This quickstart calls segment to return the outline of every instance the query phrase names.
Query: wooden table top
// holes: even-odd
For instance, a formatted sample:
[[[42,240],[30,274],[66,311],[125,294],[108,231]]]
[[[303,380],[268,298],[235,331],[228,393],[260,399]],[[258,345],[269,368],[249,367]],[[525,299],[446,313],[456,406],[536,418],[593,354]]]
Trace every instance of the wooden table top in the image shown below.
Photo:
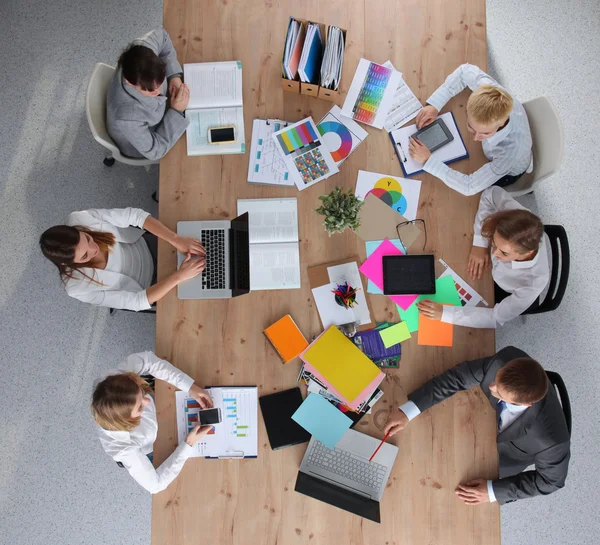
[[[453,495],[457,484],[473,477],[497,477],[497,452],[493,410],[478,389],[459,394],[421,415],[391,441],[400,448],[381,506],[382,524],[377,524],[294,492],[296,476],[306,444],[272,452],[260,414],[258,459],[236,460],[188,459],[179,477],[167,489],[153,498],[152,545],[351,544],[416,544],[500,545],[499,505],[466,506]],[[300,362],[283,365],[261,330],[289,312],[308,339],[322,331],[307,279],[307,267],[356,255],[365,258],[364,242],[351,232],[328,237],[315,210],[319,197],[337,186],[355,188],[358,169],[403,176],[386,132],[364,126],[370,135],[341,166],[340,173],[300,193],[294,188],[247,184],[248,155],[187,157],[184,136],[160,163],[160,220],[174,231],[178,220],[234,218],[237,198],[298,197],[302,289],[281,291],[258,291],[235,299],[210,301],[179,301],[175,289],[158,303],[156,352],[205,385],[258,385],[259,395],[295,387]],[[487,69],[485,0],[340,0],[291,2],[287,0],[164,0],[164,26],[170,34],[181,62],[242,60],[246,143],[249,150],[253,118],[278,118],[294,122],[311,115],[316,122],[331,108],[332,103],[282,91],[280,63],[289,16],[340,26],[348,31],[339,107],[344,99],[360,57],[381,63],[390,59],[420,100],[424,101],[460,63],[469,62]],[[382,385],[385,395],[356,428],[379,439],[388,414],[407,399],[407,394],[430,378],[462,361],[494,353],[494,331],[455,327],[453,348],[419,347],[415,338],[403,344],[400,369],[389,371]],[[418,216],[427,221],[428,247],[464,277],[472,239],[472,225],[479,197],[463,197],[429,175],[423,174]],[[164,461],[177,445],[174,389],[158,380],[157,399],[159,430],[154,452],[157,463]],[[470,173],[485,162],[480,144],[468,139],[464,115],[468,91],[455,97],[445,109],[453,111],[470,153],[470,159],[453,164],[456,169]],[[395,306],[385,296],[369,296],[377,320],[399,321]],[[176,251],[159,243],[159,279],[176,269]],[[492,279],[488,277],[471,283],[489,302],[493,301]]]

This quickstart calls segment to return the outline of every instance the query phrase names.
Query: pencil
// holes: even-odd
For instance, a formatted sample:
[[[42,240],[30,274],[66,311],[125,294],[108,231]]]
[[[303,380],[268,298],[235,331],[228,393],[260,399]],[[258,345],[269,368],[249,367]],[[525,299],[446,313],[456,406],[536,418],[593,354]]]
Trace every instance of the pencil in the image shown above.
[[[377,448],[369,459],[369,462],[371,462],[377,453],[380,449],[384,442],[386,441],[390,434],[390,432],[388,431],[380,443]]]

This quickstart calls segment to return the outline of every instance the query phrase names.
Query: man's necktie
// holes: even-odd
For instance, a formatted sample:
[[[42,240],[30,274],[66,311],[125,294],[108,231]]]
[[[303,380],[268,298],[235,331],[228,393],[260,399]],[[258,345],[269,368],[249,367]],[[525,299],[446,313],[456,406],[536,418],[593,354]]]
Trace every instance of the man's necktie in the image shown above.
[[[498,431],[499,430],[500,430],[502,423],[502,414],[503,412],[506,408],[506,402],[501,400],[499,400],[496,406]]]

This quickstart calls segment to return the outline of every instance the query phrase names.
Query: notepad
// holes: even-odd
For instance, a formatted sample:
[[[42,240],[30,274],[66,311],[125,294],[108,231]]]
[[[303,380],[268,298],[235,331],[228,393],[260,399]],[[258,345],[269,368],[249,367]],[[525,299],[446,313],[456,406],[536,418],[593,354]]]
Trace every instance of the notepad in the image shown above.
[[[264,330],[263,332],[267,338],[271,343],[285,364],[288,363],[297,357],[301,352],[307,348],[308,342],[294,321],[292,317],[288,314]]]
[[[382,374],[378,367],[364,354],[343,334],[335,326],[331,327],[312,343],[302,356],[305,361],[309,363],[347,400],[353,401],[376,379]]]
[[[242,87],[242,63],[237,61],[184,64],[184,79],[190,90],[190,97],[188,107],[185,114],[190,122],[186,130],[187,150],[188,156],[229,154],[246,153],[245,140]],[[211,144],[208,140],[208,132],[210,128],[227,127],[234,126],[236,137],[235,142],[223,144]]]

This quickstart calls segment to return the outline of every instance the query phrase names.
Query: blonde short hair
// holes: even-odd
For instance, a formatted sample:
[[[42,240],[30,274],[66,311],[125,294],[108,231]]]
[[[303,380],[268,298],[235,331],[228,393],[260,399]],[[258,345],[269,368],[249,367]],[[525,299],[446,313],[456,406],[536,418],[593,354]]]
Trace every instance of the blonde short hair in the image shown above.
[[[503,89],[495,86],[487,85],[482,85],[472,93],[468,100],[467,107],[467,111],[471,116],[475,122],[486,126],[490,126],[498,122],[506,120],[509,116],[513,107],[513,98]]]
[[[141,391],[144,396],[152,391],[147,382],[135,373],[126,372],[109,376],[97,384],[92,397],[91,410],[97,424],[103,429],[113,431],[131,431],[140,424],[140,417],[134,418],[131,415]]]

